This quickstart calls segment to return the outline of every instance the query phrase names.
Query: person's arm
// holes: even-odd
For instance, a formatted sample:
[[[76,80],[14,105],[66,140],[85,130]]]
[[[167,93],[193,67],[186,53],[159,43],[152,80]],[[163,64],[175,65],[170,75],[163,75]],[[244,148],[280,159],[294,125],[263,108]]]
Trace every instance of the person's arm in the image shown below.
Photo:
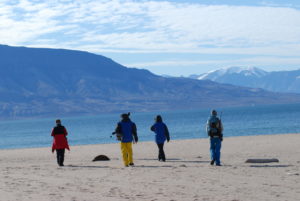
[[[206,125],[206,131],[209,137],[210,135],[210,119],[208,119]]]
[[[65,127],[64,128],[64,135],[67,136],[68,134],[68,133]]]
[[[167,143],[168,142],[170,141],[170,137],[168,127],[167,128],[166,124],[164,124],[165,128],[165,135],[167,139]]]
[[[121,125],[122,124],[118,123],[115,129],[115,132],[119,134],[123,132],[121,130]]]
[[[222,134],[223,132],[223,128],[224,130],[222,122],[220,119],[219,124],[220,122],[220,128]]]
[[[55,137],[54,136],[54,127],[51,132],[51,136]],[[54,153],[55,149],[53,148],[53,144],[51,149],[52,153]]]
[[[221,120],[219,121],[220,125],[220,138],[222,142],[223,140],[223,125]]]
[[[134,122],[132,128],[132,133],[134,137],[135,143],[139,142],[138,141],[137,130],[136,125]]]
[[[155,130],[155,125],[154,127],[155,124],[151,126],[150,130],[154,132]]]

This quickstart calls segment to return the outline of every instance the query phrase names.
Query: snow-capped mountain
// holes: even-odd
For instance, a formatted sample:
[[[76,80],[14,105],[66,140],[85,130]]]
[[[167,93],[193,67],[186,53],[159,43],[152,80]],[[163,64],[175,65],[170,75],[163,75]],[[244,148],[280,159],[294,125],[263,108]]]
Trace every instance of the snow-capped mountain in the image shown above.
[[[281,92],[287,92],[300,93],[300,70],[289,71],[285,71],[267,72],[261,69],[254,67],[243,68],[241,67],[231,67],[229,68],[225,68],[216,70],[197,76],[194,75],[190,77],[195,79],[202,80],[211,80],[216,82],[248,87],[259,88],[265,89],[270,91]]]
[[[121,65],[108,58],[98,55],[80,51],[56,49],[15,47],[0,45],[0,118],[17,118],[46,116],[50,117],[81,115],[92,115],[111,112],[158,111],[164,110],[205,108],[262,104],[300,103],[300,94],[293,94],[275,93],[262,90],[217,83],[212,81],[173,77],[169,78],[158,76],[146,70],[130,68]]]
[[[239,67],[232,67],[228,68],[225,68],[212,71],[209,72],[201,75],[196,78],[200,80],[208,79],[214,81],[220,79],[220,78],[225,79],[228,77],[238,75],[242,77],[254,77],[259,78],[266,75],[267,73],[267,72],[258,68],[254,67],[243,68]]]

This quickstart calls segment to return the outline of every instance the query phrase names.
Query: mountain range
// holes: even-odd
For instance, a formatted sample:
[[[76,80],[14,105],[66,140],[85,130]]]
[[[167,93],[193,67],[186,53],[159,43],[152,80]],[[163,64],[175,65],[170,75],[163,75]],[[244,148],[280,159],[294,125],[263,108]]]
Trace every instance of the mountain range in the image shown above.
[[[300,93],[300,70],[286,71],[267,72],[261,69],[253,67],[246,68],[236,67],[232,67],[228,68],[220,69],[199,75],[191,75],[190,78],[201,80],[211,80],[219,83],[223,83],[235,85],[240,86],[256,88],[261,88],[270,91],[277,92],[281,92]]]
[[[256,89],[217,83],[209,80],[201,80],[186,78],[167,78],[156,75],[146,70],[125,67],[106,57],[86,52],[60,49],[15,47],[0,45],[0,118],[8,119],[40,117],[56,117],[78,115],[85,115],[114,112],[133,111],[154,111],[222,107],[261,104],[296,103],[300,101],[300,95],[269,92],[261,89]]]

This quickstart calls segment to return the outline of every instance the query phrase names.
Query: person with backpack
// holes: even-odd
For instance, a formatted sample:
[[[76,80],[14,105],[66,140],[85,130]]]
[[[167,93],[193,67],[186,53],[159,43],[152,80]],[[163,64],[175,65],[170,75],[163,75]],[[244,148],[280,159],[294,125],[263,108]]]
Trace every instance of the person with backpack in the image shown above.
[[[168,128],[164,122],[163,124],[162,117],[159,115],[157,115],[155,119],[155,121],[154,125],[151,126],[151,131],[155,132],[155,141],[157,145],[159,150],[158,159],[160,161],[161,161],[165,162],[166,160],[165,154],[163,149],[165,141],[169,142],[170,140],[170,138]]]
[[[124,114],[126,113],[122,114],[121,115],[121,119],[120,123],[119,121],[115,130],[116,135],[119,136],[119,140],[121,141],[121,150],[125,167],[132,166],[134,166],[133,159],[132,142],[137,143],[138,141],[137,131],[136,124],[130,120],[129,115],[130,117],[130,113]]]
[[[221,147],[221,143],[223,140],[223,126],[220,118],[218,117],[217,116],[217,112],[216,110],[212,110],[211,112],[211,116],[208,118],[206,127],[207,133],[210,138],[210,150],[211,160],[210,164],[212,165],[216,164],[216,166],[221,166],[220,159],[221,151],[220,153]]]
[[[57,162],[59,166],[64,166],[64,159],[65,149],[66,149],[70,150],[66,136],[68,135],[67,131],[65,127],[61,125],[61,121],[62,120],[58,119],[56,121],[56,126],[52,129],[51,136],[53,136],[52,152],[53,154],[56,149],[57,157]]]

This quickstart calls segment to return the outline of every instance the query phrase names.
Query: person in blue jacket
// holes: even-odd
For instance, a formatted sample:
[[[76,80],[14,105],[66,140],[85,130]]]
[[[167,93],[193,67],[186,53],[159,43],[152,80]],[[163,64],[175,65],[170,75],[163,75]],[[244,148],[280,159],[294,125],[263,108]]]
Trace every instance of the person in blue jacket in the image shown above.
[[[211,116],[209,117],[207,121],[206,128],[207,133],[210,138],[210,150],[211,160],[210,164],[212,165],[216,164],[216,166],[221,166],[220,158],[221,154],[220,149],[221,151],[221,143],[223,140],[223,126],[220,118],[218,117],[217,116],[217,112],[216,110],[212,110],[211,112]]]
[[[166,159],[163,147],[164,147],[164,142],[167,140],[168,143],[170,140],[169,132],[167,127],[165,123],[163,123],[162,118],[160,115],[157,115],[155,119],[155,121],[154,125],[151,126],[151,131],[155,132],[155,141],[157,144],[159,150],[158,159],[160,161],[166,162]]]
[[[129,117],[130,113],[126,114],[127,113],[121,114],[122,121],[118,122],[115,132],[116,134],[120,135],[121,146],[121,150],[125,167],[132,166],[134,165],[133,160],[132,142],[137,143],[138,141],[137,130],[136,125],[135,123],[131,121]]]

